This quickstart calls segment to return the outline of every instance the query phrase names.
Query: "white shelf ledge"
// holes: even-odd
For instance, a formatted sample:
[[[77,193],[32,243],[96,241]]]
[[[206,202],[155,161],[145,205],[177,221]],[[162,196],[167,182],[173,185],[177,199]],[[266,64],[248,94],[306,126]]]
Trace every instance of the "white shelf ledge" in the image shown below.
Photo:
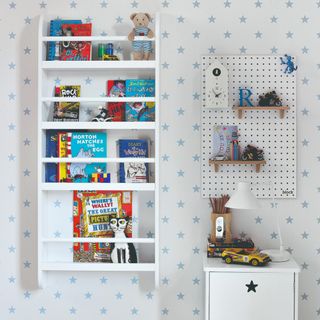
[[[117,238],[103,238],[95,237],[97,238],[91,237],[87,237],[89,238],[42,238],[41,242],[48,243],[99,243],[103,242],[112,243],[148,243],[152,244],[156,242],[154,238],[125,238],[121,239]]]
[[[126,36],[44,36],[40,38],[40,41],[45,42],[52,41],[56,42],[57,41],[89,41],[96,42],[94,41],[111,42],[129,42],[128,37]],[[143,41],[150,41],[154,42],[156,38],[150,38],[142,36],[138,36],[134,38],[136,39],[134,40]]]
[[[89,263],[59,262],[46,262],[40,264],[40,269],[43,271],[117,271],[147,271],[152,272],[156,269],[154,263],[129,263],[125,264],[101,263]]]
[[[61,191],[84,190],[104,190],[133,191],[155,191],[155,183],[42,183],[40,187],[42,191]]]
[[[148,163],[153,163],[155,162],[155,158],[59,158],[49,157],[47,158],[42,158],[42,162],[45,163],[127,163],[131,162]]]
[[[137,61],[131,60],[124,60],[120,61],[42,61],[41,68],[45,70],[91,70],[122,69],[155,69],[157,63],[153,60]]]
[[[81,130],[91,130],[89,129],[98,130],[152,130],[156,129],[155,122],[148,122],[42,122],[41,128],[45,130],[51,129],[64,130],[74,130],[72,129]]]
[[[120,103],[120,102],[124,103],[129,102],[155,102],[155,97],[125,97],[121,98],[117,97],[76,97],[72,98],[60,97],[42,97],[41,100],[43,102],[116,102]]]

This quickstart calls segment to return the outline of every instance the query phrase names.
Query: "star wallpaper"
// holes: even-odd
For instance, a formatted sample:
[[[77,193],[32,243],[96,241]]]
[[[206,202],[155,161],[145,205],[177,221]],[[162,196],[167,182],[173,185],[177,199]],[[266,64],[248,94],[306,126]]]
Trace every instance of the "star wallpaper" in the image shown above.
[[[1,0],[0,21],[1,43],[0,54],[1,76],[1,127],[1,192],[0,241],[1,245],[0,266],[0,319],[114,319],[204,319],[204,274],[202,270],[202,259],[210,226],[210,213],[209,200],[201,198],[200,166],[201,54],[290,54],[297,57],[297,198],[289,200],[260,200],[264,209],[246,214],[234,213],[233,218],[233,233],[251,237],[260,248],[277,248],[279,239],[274,215],[279,214],[285,247],[301,267],[299,290],[299,315],[301,319],[320,319],[320,213],[318,208],[320,191],[319,173],[320,103],[319,75],[320,69],[319,47],[320,39],[320,1],[314,0],[117,0],[15,0],[9,1]],[[78,18],[93,23],[93,34],[127,35],[132,27],[129,15],[136,12],[161,13],[161,70],[160,185],[160,286],[156,290],[146,275],[137,273],[55,272],[48,274],[44,288],[37,288],[36,278],[37,260],[37,227],[36,220],[37,196],[37,26],[39,15],[66,18]],[[58,210],[65,205],[58,195],[47,204]],[[81,78],[81,85],[94,85],[94,74]],[[148,199],[144,207],[153,207],[152,199]],[[54,236],[60,237],[59,229]]]

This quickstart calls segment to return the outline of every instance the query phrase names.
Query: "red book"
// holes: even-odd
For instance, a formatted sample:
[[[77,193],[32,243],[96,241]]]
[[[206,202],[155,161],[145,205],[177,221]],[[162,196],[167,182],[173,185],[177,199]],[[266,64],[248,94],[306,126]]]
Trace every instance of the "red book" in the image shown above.
[[[62,41],[61,44],[61,51],[60,60],[67,61],[72,61],[91,60],[91,41]],[[63,36],[91,36],[92,28],[92,23],[86,24],[63,24],[61,27]]]
[[[125,92],[126,90],[125,85],[125,81],[123,80],[108,80],[107,83],[107,96],[110,97],[125,97]],[[109,102],[108,105],[108,113],[111,118],[112,116],[112,121],[124,121],[125,119],[125,103],[121,102]]]

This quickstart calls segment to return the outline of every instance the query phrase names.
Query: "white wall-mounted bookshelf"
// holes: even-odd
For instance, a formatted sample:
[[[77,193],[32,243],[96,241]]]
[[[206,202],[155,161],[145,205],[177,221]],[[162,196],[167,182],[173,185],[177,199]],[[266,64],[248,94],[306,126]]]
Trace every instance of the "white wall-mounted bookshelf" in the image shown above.
[[[156,287],[159,282],[159,127],[160,119],[159,64],[159,53],[160,17],[158,13],[154,20],[155,38],[149,39],[137,37],[141,40],[149,40],[153,42],[154,51],[152,60],[146,61],[123,60],[119,61],[46,61],[46,49],[48,41],[91,41],[93,46],[98,43],[110,42],[130,45],[127,36],[54,37],[48,36],[48,28],[51,17],[40,17],[39,22],[38,49],[38,186],[37,194],[38,202],[38,274],[39,287],[45,285],[42,280],[47,273],[76,271],[113,272],[150,272],[154,273]],[[119,243],[127,241],[122,239],[108,238],[82,238],[73,238],[72,211],[72,194],[73,190],[106,190],[133,191],[133,216],[138,216],[138,225],[133,228],[132,238],[128,238],[127,242],[134,243],[137,249],[138,263],[124,264],[100,263],[73,263],[72,244],[84,242],[90,243],[97,242]],[[121,162],[149,162],[153,174],[150,183],[119,183],[113,178],[110,183],[51,183],[45,182],[45,167],[47,163],[76,162],[82,162],[107,163],[113,170]],[[54,102],[69,101],[80,102],[80,108],[94,108],[107,102],[155,102],[155,122],[90,122],[89,116],[80,113],[80,122],[53,122],[50,116]],[[68,158],[48,158],[45,153],[46,143],[46,130],[90,130],[107,132],[108,138],[108,157],[80,159]],[[113,98],[104,96],[101,92],[105,90],[107,80],[120,79],[135,79],[155,79],[155,97],[147,98]],[[118,139],[127,138],[141,138],[146,137],[152,141],[151,157],[147,158],[122,158],[117,157],[115,144]],[[83,79],[89,75],[94,75],[96,85],[84,87],[79,98],[59,98],[52,96],[56,77],[61,78],[61,84],[78,84],[79,79]],[[144,214],[144,201],[151,198],[153,203],[153,214]],[[59,209],[59,213],[50,205],[58,198],[65,204]],[[153,230],[149,236],[147,230]],[[57,237],[55,230],[60,230]]]

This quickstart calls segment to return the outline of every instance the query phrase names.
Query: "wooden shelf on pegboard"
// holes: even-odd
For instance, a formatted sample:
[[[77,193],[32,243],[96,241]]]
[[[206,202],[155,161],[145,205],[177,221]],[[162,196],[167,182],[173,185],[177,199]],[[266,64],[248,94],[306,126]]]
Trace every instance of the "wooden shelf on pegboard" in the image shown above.
[[[219,166],[222,165],[249,165],[247,164],[256,166],[256,172],[259,173],[260,171],[261,165],[267,164],[265,160],[256,161],[252,161],[248,160],[247,161],[241,160],[214,160],[210,159],[208,163],[214,167],[214,171],[217,172],[219,171]]]
[[[250,110],[261,110],[266,111],[271,110],[275,110],[279,111],[279,116],[281,119],[284,118],[285,111],[290,109],[289,108],[288,106],[248,106],[242,107],[238,106],[240,107],[233,107],[233,108],[237,113],[238,118],[241,119],[243,114],[243,111]]]

